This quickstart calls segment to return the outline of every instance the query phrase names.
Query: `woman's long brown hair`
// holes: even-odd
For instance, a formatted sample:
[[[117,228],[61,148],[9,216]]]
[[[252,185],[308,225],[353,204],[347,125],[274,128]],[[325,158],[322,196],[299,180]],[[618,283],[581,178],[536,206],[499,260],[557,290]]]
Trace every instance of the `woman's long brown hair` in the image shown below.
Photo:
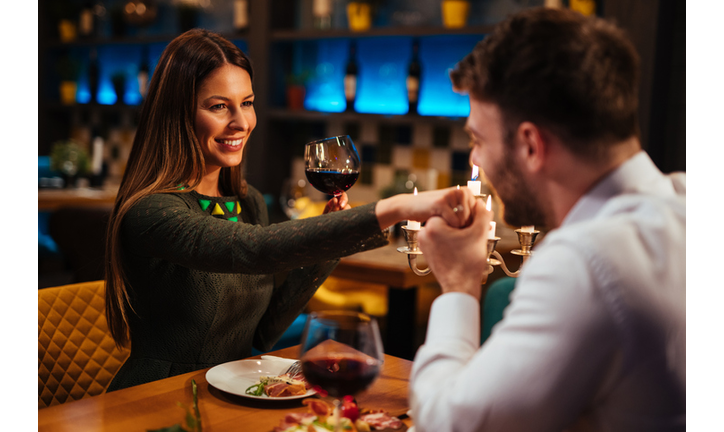
[[[238,47],[215,33],[199,29],[192,29],[172,40],[162,53],[150,83],[147,98],[144,102],[133,144],[110,219],[107,233],[105,274],[106,288],[106,317],[110,331],[117,345],[124,346],[128,344],[130,336],[128,315],[133,309],[124,271],[122,241],[120,234],[123,218],[138,200],[151,194],[177,192],[180,184],[187,185],[186,191],[194,190],[199,184],[204,173],[204,160],[199,143],[195,136],[194,125],[197,89],[211,72],[225,64],[233,64],[247,71],[253,80],[253,74],[250,61]],[[221,169],[219,188],[226,195],[235,195],[242,198],[246,195],[247,185],[242,176],[242,166]]]

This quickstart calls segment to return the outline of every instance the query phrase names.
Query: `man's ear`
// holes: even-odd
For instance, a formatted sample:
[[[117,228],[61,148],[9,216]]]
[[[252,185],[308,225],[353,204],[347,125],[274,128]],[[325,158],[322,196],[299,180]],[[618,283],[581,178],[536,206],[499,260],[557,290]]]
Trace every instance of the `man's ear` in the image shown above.
[[[516,135],[516,149],[517,155],[522,163],[522,166],[527,168],[531,172],[535,173],[542,169],[548,150],[548,145],[546,133],[532,122],[523,122],[519,124]]]

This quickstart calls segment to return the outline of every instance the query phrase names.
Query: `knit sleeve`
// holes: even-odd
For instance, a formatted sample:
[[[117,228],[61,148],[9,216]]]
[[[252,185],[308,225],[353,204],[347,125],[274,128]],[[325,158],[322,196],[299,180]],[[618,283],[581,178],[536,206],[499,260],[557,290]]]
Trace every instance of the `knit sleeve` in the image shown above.
[[[175,194],[156,194],[145,197],[135,204],[125,217],[122,224],[123,247],[136,255],[161,259],[197,270],[220,273],[268,274],[311,265],[382,246],[387,243],[386,235],[380,230],[375,213],[375,203],[315,217],[269,225],[234,222],[215,218],[197,210],[187,201]]]

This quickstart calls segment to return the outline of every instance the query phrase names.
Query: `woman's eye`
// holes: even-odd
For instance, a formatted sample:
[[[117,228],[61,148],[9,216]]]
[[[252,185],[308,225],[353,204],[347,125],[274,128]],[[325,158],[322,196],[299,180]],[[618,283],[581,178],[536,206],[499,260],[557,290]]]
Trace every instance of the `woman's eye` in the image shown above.
[[[215,104],[217,105],[213,105],[209,108],[212,110],[219,110],[225,108],[225,104]]]
[[[250,107],[253,106],[254,102],[255,101],[246,101],[242,103],[242,106],[246,107]]]

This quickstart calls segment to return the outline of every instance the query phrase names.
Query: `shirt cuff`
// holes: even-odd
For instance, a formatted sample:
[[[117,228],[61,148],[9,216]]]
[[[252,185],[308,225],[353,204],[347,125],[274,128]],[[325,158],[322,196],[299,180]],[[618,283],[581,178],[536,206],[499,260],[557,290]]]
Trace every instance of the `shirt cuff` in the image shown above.
[[[448,342],[456,339],[476,346],[480,346],[480,304],[476,298],[470,294],[455,292],[449,292],[441,295],[432,303],[426,337],[426,344],[437,342]]]

